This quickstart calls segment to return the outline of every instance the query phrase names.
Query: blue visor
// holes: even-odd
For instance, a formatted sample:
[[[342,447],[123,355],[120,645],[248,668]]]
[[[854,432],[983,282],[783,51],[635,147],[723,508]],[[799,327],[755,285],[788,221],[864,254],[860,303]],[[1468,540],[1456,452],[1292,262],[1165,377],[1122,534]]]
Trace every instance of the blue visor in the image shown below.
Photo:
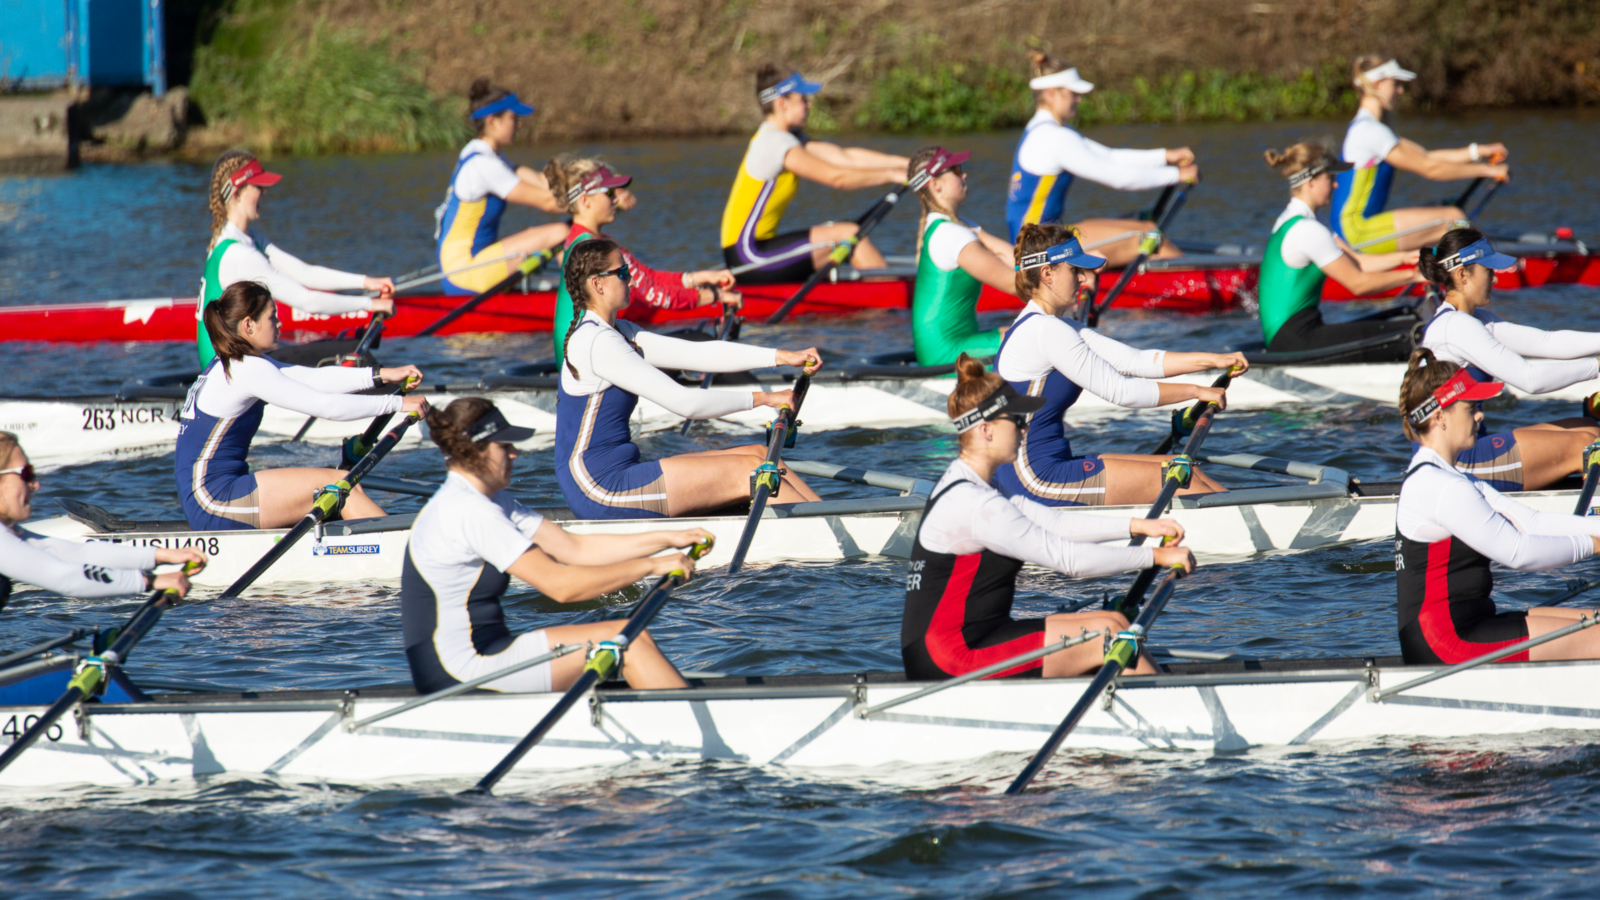
[[[510,110],[519,116],[533,115],[535,108],[524,104],[520,101],[516,94],[512,93],[500,99],[473,110],[470,115],[471,119],[478,120]]]
[[[771,87],[761,91],[759,95],[759,103],[766,104],[790,93],[799,93],[809,95],[817,94],[822,88],[822,83],[806,81],[797,71]]]
[[[1068,263],[1078,268],[1097,269],[1106,263],[1106,258],[1085,252],[1077,238],[1072,238],[1067,241],[1051,247],[1046,251],[1030,254],[1023,257],[1020,264],[1014,268],[1017,272],[1049,265]]]
[[[1475,242],[1461,249],[1458,253],[1440,260],[1441,265],[1448,272],[1473,264],[1481,265],[1493,270],[1501,270],[1514,268],[1518,262],[1515,257],[1496,252],[1486,238]]]

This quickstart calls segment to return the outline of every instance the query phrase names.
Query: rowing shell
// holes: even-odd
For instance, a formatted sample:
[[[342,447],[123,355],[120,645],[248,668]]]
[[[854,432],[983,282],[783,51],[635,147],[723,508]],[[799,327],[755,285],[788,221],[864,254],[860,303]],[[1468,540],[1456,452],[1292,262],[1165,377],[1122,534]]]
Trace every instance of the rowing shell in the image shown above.
[[[53,342],[132,341],[193,341],[196,298],[158,298],[0,306],[0,339]],[[1260,254],[1204,252],[1171,259],[1148,261],[1112,305],[1195,313],[1227,310],[1255,297],[1260,263]],[[871,309],[909,309],[914,289],[915,267],[896,266],[867,272],[843,267],[832,282],[819,285],[794,311],[799,314],[837,317]],[[1561,283],[1600,285],[1600,260],[1581,242],[1526,235],[1524,241],[1497,241],[1496,250],[1519,257],[1517,268],[1497,274],[1496,289],[1505,290]],[[441,330],[441,334],[551,332],[553,325],[556,281],[546,278],[528,281],[526,290],[496,295]],[[400,296],[394,315],[385,321],[386,337],[412,336],[460,304],[462,297],[441,295]],[[326,337],[365,326],[368,312],[320,316],[280,304],[279,315],[285,339],[302,340]],[[798,284],[741,286],[747,316],[765,319],[796,291]],[[644,325],[716,316],[711,306],[677,311],[635,306],[623,315]],[[1018,299],[985,286],[977,306],[980,312],[1019,309]],[[1325,285],[1324,299],[1335,301],[1357,299],[1331,278]],[[1114,284],[1119,273],[1113,270],[1098,279],[1102,296]],[[1402,287],[1372,296],[1395,296]]]
[[[962,684],[862,718],[861,712],[920,688],[895,674],[693,678],[689,689],[644,691],[608,686],[594,692],[588,709],[565,717],[516,767],[523,777],[579,768],[581,778],[627,763],[715,759],[801,771],[806,778],[931,785],[973,778],[972,767],[949,765],[999,754],[983,768],[990,779],[1008,779],[1084,690],[1086,678],[976,681]],[[347,726],[417,696],[403,687],[340,690],[165,694],[142,702],[86,704],[0,774],[0,785],[14,788],[83,783],[121,787],[223,774],[263,775],[295,781],[380,784],[477,779],[562,696],[472,693],[427,704],[350,732]],[[1434,669],[1403,666],[1398,658],[1328,659],[1173,664],[1164,675],[1121,677],[1105,704],[1096,704],[1065,743],[1070,750],[1230,752],[1259,747],[1361,748],[1391,738],[1408,740],[1600,729],[1600,699],[1590,687],[1600,675],[1599,661],[1505,663],[1468,670],[1377,702],[1368,698],[1371,687],[1397,685]],[[42,706],[0,706],[0,735],[13,736]],[[1064,753],[1056,767],[1073,765]]]

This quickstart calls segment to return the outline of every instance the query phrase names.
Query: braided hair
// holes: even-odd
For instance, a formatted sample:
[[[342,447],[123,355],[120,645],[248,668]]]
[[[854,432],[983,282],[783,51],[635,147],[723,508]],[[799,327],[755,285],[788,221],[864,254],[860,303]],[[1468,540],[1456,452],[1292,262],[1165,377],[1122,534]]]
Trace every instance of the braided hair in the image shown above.
[[[563,277],[566,288],[573,301],[574,314],[564,340],[563,359],[574,378],[580,377],[578,370],[569,358],[572,338],[587,311],[590,298],[588,279],[607,270],[610,255],[620,250],[619,244],[607,238],[598,237],[573,245],[567,252],[563,268]]]
[[[928,217],[931,211],[945,215],[958,224],[961,224],[953,211],[942,206],[933,194],[932,185],[933,178],[929,180],[916,192],[921,211],[916,233],[917,237],[916,254],[920,256]],[[909,159],[907,175],[908,180],[939,153],[942,148],[936,146],[920,149]]]
[[[215,162],[211,176],[208,194],[208,207],[212,216],[209,250],[215,247],[221,231],[227,222],[227,204],[232,195],[231,176],[239,169],[255,158],[254,154],[239,149],[225,151]]]

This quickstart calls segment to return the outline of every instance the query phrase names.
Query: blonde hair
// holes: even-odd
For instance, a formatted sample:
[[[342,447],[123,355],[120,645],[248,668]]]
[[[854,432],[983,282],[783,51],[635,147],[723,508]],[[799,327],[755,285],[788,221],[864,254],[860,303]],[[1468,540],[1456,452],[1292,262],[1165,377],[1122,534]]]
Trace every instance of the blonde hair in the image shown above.
[[[211,214],[211,236],[207,251],[214,248],[227,221],[227,204],[232,195],[230,190],[231,186],[229,179],[234,173],[256,157],[246,150],[234,149],[225,152],[218,158],[213,167],[208,194],[208,207]]]
[[[1411,422],[1410,413],[1421,406],[1440,387],[1450,380],[1461,367],[1454,362],[1438,360],[1429,348],[1417,348],[1411,355],[1401,387],[1398,407],[1400,412],[1403,434],[1410,440],[1418,442],[1420,434],[1430,429],[1434,420],[1430,418],[1425,421],[1420,431]]]
[[[1369,53],[1356,56],[1352,64],[1352,80],[1355,86],[1359,88],[1364,95],[1372,91],[1375,86],[1364,77],[1364,73],[1373,69],[1388,61],[1392,57]]]
[[[1028,53],[1029,78],[1037,78],[1062,72],[1070,67],[1065,61],[1040,51],[1035,50]],[[1042,90],[1032,89],[1031,93],[1037,107],[1042,94]]]
[[[585,176],[605,164],[597,158],[577,157],[572,154],[561,154],[549,161],[543,171],[551,191],[558,203],[562,204],[568,213],[576,213],[580,197],[569,200],[567,195],[569,190]]]
[[[1282,151],[1269,149],[1264,152],[1264,158],[1268,166],[1275,169],[1286,178],[1308,169],[1326,160],[1331,160],[1331,154],[1324,145],[1314,142],[1300,142],[1289,146]]]
[[[921,210],[916,233],[916,255],[920,256],[928,217],[932,211],[948,216],[952,221],[958,221],[954,211],[941,205],[933,194],[932,187],[933,179],[929,179],[917,192],[917,197]],[[934,158],[942,150],[938,145],[921,149],[911,156],[908,165],[907,176],[908,180],[924,165]]]
[[[1078,228],[1068,225],[1027,223],[1019,231],[1014,249],[1014,265],[1020,267],[1024,256],[1044,251],[1079,235]],[[1014,282],[1017,296],[1025,302],[1032,299],[1040,284],[1041,267],[1015,271]]]

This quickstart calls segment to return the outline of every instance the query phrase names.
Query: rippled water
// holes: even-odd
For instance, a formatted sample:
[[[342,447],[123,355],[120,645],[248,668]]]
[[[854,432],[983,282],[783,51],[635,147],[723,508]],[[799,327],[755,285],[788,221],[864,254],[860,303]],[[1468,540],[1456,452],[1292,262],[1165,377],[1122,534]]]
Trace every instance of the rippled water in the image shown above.
[[[1044,896],[1405,895],[1591,896],[1600,856],[1600,755],[1584,733],[1544,733],[1523,738],[1254,751],[1226,756],[1174,753],[1063,755],[1039,792],[1013,800],[998,795],[1024,759],[1002,754],[943,771],[940,790],[888,789],[863,779],[727,764],[652,764],[526,779],[492,801],[458,799],[454,782],[395,790],[226,777],[133,790],[75,789],[0,796],[0,893],[9,898],[87,894],[128,897],[390,896],[715,897]],[[0,179],[0,302],[190,293],[203,251],[200,168],[155,164],[92,167],[62,178]],[[766,674],[896,669],[903,564],[870,561],[754,567],[733,578],[714,572],[681,590],[653,630],[683,669]],[[192,602],[171,612],[138,649],[130,673],[257,688],[371,685],[406,681],[394,588],[355,584],[317,593],[256,591],[246,600]],[[1391,550],[1380,543],[1203,568],[1184,582],[1156,633],[1157,643],[1270,657],[1394,653]],[[270,199],[267,234],[319,263],[391,271],[422,265],[445,157],[275,160],[289,177]],[[1561,223],[1600,233],[1587,151],[1600,135],[1595,118],[1543,113],[1414,123],[1406,130],[1431,144],[1509,133],[1522,166],[1486,224],[1509,231]],[[715,255],[711,232],[741,141],[706,141],[601,148],[624,168],[640,173],[644,206],[618,231],[646,257],[670,265],[708,264]],[[1265,126],[1105,129],[1101,139],[1131,144],[1192,143],[1212,165],[1179,230],[1188,237],[1260,241],[1282,198],[1251,154],[1294,137],[1336,131],[1335,122]],[[1332,463],[1369,479],[1396,475],[1407,453],[1391,410],[1370,406],[1224,414],[1207,446]],[[0,343],[4,394],[107,390],[132,376],[186,368],[193,351],[178,345],[63,347]],[[66,468],[49,476],[36,508],[52,515],[56,498],[76,497],[129,513],[175,517],[170,456]],[[796,455],[934,477],[953,454],[949,436],[933,429],[852,430],[804,435]],[[385,353],[453,381],[549,353],[542,336],[395,340]],[[134,603],[72,601],[23,591],[0,618],[0,648],[126,618]],[[909,344],[905,314],[879,311],[848,322],[793,321],[778,334],[754,325],[748,338],[859,353]],[[1251,336],[1248,312],[1203,319],[1117,312],[1105,329],[1135,344],[1207,349]],[[1594,291],[1567,287],[1501,295],[1502,312],[1534,325],[1595,328]],[[638,589],[572,608],[525,589],[507,595],[512,622],[527,628],[616,613]],[[1026,575],[1017,613],[1037,616],[1126,583]],[[974,167],[977,218],[995,222],[1011,137],[963,138],[985,164]],[[1162,422],[1145,417],[1077,425],[1073,437],[1089,450],[1145,448],[1161,436]],[[1600,567],[1589,562],[1557,573],[1501,573],[1502,602],[1515,607]],[[644,440],[650,457],[748,440],[700,428]],[[558,494],[547,456],[524,457],[513,491],[530,498]],[[1563,404],[1524,402],[1492,410],[1496,424],[1527,424],[1570,414]],[[387,460],[389,474],[437,479],[439,458],[419,449]],[[803,190],[795,215],[846,215],[861,202]],[[326,461],[327,449],[265,446],[254,460],[267,466]],[[1128,198],[1079,188],[1073,198],[1086,212],[1121,213]],[[890,250],[909,250],[912,228],[900,218],[882,232]],[[1399,193],[1420,202],[1444,192],[1403,180]],[[416,500],[378,495],[393,510],[415,509]],[[700,231],[652,210],[681,209]],[[921,141],[876,141],[903,150]]]

